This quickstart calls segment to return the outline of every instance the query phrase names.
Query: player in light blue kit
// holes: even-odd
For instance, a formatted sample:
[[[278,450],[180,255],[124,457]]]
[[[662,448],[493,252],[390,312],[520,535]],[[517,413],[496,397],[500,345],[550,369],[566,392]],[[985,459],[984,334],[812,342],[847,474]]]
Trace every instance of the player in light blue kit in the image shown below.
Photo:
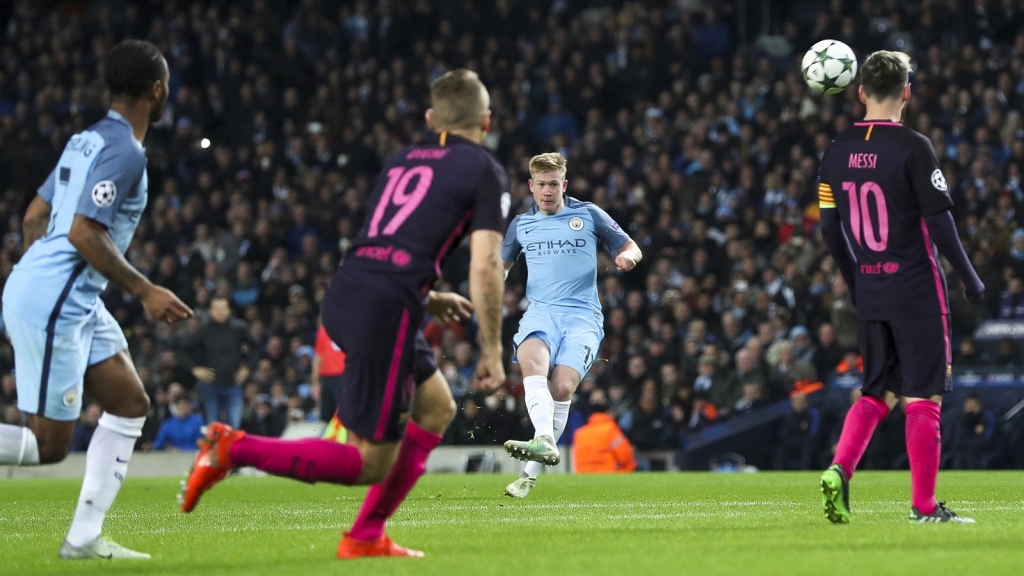
[[[34,465],[61,462],[68,454],[81,410],[83,391],[99,402],[104,411],[87,451],[85,476],[74,518],[58,556],[63,559],[110,558],[146,559],[149,555],[127,549],[102,536],[102,523],[119,490],[150,405],[130,357],[123,332],[99,298],[109,279],[140,301],[148,314],[169,324],[192,316],[192,311],[171,292],[154,285],[128,263],[124,257],[147,201],[146,155],[142,145],[149,123],[161,117],[168,94],[168,67],[159,50],[150,42],[126,41],[111,49],[104,65],[104,79],[110,91],[111,107],[106,117],[69,140],[58,163],[29,206],[23,224],[25,253],[13,270],[3,291],[3,319],[14,348],[19,409],[28,415],[28,427],[0,425],[0,465]]]
[[[614,255],[618,271],[630,271],[642,259],[642,253],[636,244],[600,207],[565,196],[567,161],[558,153],[547,153],[531,158],[529,184],[536,206],[511,221],[501,252],[507,272],[522,253],[525,257],[528,269],[526,296],[530,303],[513,340],[516,347],[514,360],[521,364],[527,407],[537,435],[531,441],[507,441],[504,448],[511,456],[528,462],[521,476],[506,488],[506,496],[526,498],[544,464],[555,465],[561,460],[556,444],[566,425],[572,395],[598,354],[603,335],[603,316],[597,289],[597,259],[599,241]]]

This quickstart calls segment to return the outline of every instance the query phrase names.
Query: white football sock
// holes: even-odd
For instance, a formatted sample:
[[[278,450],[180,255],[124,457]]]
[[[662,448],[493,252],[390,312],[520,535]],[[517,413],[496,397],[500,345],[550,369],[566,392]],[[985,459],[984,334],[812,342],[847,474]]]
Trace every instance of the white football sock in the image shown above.
[[[560,402],[555,400],[553,403],[553,432],[556,443],[562,435],[566,427],[568,418],[571,401]],[[536,478],[544,466],[541,462],[531,461],[525,465],[523,474],[528,477]]]
[[[101,534],[104,518],[118,493],[125,478],[136,440],[141,434],[145,418],[122,418],[104,412],[88,447],[85,474],[77,508],[66,539],[72,546],[83,546]]]
[[[4,424],[0,424],[0,464],[20,466],[38,465],[40,461],[37,440],[34,434],[29,428],[25,427]]]
[[[548,379],[543,376],[526,376],[523,380],[525,399],[531,421],[534,426],[537,436],[543,436],[554,437],[553,426],[553,420],[554,402],[548,386]]]

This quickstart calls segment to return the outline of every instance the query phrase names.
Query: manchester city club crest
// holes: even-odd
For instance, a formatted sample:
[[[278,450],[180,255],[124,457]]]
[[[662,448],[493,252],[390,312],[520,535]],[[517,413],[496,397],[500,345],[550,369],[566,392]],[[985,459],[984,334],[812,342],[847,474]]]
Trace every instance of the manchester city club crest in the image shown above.
[[[584,221],[579,217],[574,217],[569,220],[569,226],[571,230],[576,231],[581,230],[584,226]]]

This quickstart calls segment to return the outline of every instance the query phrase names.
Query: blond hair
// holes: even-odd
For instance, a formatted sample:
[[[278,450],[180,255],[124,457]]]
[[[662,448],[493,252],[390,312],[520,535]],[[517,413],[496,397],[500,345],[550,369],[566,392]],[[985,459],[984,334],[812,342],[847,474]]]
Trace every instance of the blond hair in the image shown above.
[[[565,177],[567,170],[567,160],[560,154],[556,152],[551,152],[535,156],[530,160],[529,165],[531,176],[541,173],[552,172],[557,172],[561,177]]]
[[[465,68],[447,72],[431,84],[431,97],[435,130],[439,131],[463,129],[469,130],[481,127],[481,119],[489,107],[489,94],[476,73]]]
[[[869,56],[860,70],[863,85],[866,96],[881,101],[892,99],[900,99],[909,81],[910,63],[910,57],[906,54],[899,52],[882,50],[875,52]]]

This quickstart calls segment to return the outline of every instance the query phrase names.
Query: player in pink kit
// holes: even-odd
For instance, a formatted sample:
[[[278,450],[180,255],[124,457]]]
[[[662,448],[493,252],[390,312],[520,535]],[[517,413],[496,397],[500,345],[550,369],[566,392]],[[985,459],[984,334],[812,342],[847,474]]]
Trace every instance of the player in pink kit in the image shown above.
[[[345,534],[338,548],[338,558],[377,556],[420,556],[424,553],[396,545],[384,533],[384,525],[425,471],[427,456],[439,443],[455,412],[455,402],[419,327],[426,312],[446,320],[477,314],[481,349],[474,385],[489,394],[505,383],[500,337],[504,271],[499,254],[511,201],[507,174],[491,153],[481,145],[490,124],[489,95],[475,73],[459,69],[441,76],[431,87],[432,109],[427,112],[427,125],[437,133],[391,157],[370,200],[367,219],[348,256],[339,268],[323,301],[322,320],[329,337],[346,353],[346,367],[333,391],[338,406],[337,415],[348,431],[348,444],[322,439],[284,440],[247,435],[217,422],[210,425],[182,497],[182,511],[191,512],[202,495],[236,467],[252,466],[269,473],[309,482],[328,482],[349,485],[372,485],[351,531]],[[470,239],[470,301],[457,295],[430,291],[445,258],[467,233]]]
[[[866,105],[866,120],[855,124],[837,137],[821,159],[819,194],[823,238],[848,285],[858,313],[858,341],[864,360],[863,396],[849,409],[833,463],[822,475],[821,481],[826,517],[834,523],[850,522],[849,483],[875,429],[902,397],[907,401],[906,439],[912,479],[912,522],[974,522],[955,513],[934,498],[940,458],[940,410],[943,393],[950,391],[951,353],[947,288],[938,253],[946,257],[965,284],[967,299],[979,303],[985,290],[961,245],[950,210],[953,204],[932,145],[926,137],[900,124],[904,107],[910,98],[909,57],[898,52],[880,51],[869,56],[861,70],[860,98]]]

